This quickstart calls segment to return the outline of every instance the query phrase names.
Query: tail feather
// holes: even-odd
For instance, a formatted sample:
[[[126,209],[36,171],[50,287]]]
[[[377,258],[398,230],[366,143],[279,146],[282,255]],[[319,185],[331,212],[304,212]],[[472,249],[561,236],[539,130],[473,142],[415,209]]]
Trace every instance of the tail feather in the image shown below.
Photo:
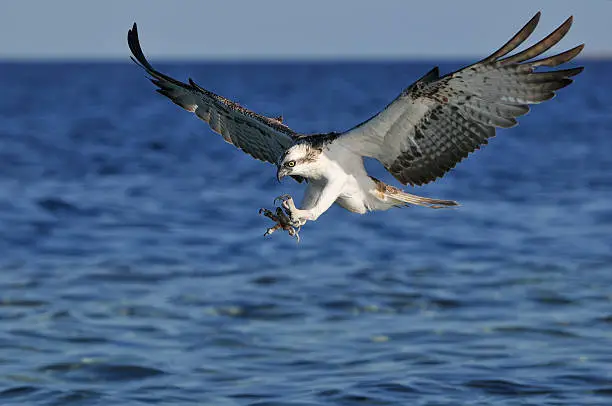
[[[404,206],[409,204],[421,206],[435,209],[456,206],[460,206],[456,201],[436,199],[419,196],[407,193],[402,190],[387,184],[373,177],[370,177],[374,182],[376,188],[376,192],[379,198],[383,200],[389,199],[398,206]]]
[[[387,194],[387,196],[402,203],[416,205],[435,209],[451,207],[460,205],[456,201],[436,199],[424,197],[419,196],[400,191],[400,193]]]

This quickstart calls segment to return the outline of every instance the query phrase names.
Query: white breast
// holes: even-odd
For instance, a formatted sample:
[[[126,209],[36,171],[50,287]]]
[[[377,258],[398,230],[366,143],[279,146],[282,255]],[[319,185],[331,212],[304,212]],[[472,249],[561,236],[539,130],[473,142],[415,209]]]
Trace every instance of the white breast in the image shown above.
[[[344,184],[336,202],[340,206],[352,212],[363,214],[369,210],[368,203],[368,191],[374,186],[374,182],[370,179],[366,172],[363,162],[363,158],[344,148],[332,144],[329,149],[325,151],[326,156],[330,161],[331,166],[336,167],[333,173],[334,178],[344,177]]]
[[[340,184],[340,188],[335,192],[337,196],[335,203],[352,212],[363,214],[368,211],[376,209],[375,195],[376,185],[368,175],[365,169],[362,156],[358,155],[341,145],[332,143],[323,152],[319,160],[322,169],[320,178],[309,178],[309,183],[302,206],[307,209],[315,205],[324,189],[330,188],[329,183]]]
[[[349,178],[342,192],[336,201],[337,204],[346,209],[352,212],[363,214],[368,211],[367,202],[367,197],[366,193],[358,181],[353,178]]]

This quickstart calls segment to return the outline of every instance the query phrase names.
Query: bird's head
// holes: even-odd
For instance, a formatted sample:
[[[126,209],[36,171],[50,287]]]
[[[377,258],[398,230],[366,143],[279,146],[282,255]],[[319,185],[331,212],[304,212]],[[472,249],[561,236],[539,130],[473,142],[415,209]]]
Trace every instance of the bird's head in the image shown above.
[[[279,181],[284,177],[289,175],[294,176],[299,176],[305,178],[315,177],[319,169],[319,157],[322,151],[309,145],[304,143],[300,143],[289,148],[281,158],[278,165],[277,178]]]

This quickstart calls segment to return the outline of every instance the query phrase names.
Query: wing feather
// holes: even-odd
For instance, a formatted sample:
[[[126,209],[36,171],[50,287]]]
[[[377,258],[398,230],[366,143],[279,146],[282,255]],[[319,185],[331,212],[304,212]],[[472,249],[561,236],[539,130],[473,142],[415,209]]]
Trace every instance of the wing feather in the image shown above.
[[[530,104],[540,103],[553,97],[556,91],[573,83],[571,78],[583,71],[582,67],[542,72],[534,72],[537,67],[556,67],[573,59],[583,50],[583,44],[561,53],[529,62],[558,43],[568,32],[572,23],[571,17],[545,38],[529,48],[510,56],[506,56],[524,42],[535,30],[540,17],[538,12],[524,27],[499,49],[481,61],[440,78],[436,68],[414,83],[377,115],[339,136],[337,141],[357,153],[378,159],[403,184],[420,185],[430,182],[442,176],[470,153],[487,143],[489,138],[495,136],[496,128],[508,128],[517,125],[516,118],[528,113]]]
[[[227,141],[257,159],[276,164],[286,149],[292,146],[298,134],[282,123],[282,120],[266,117],[249,110],[238,104],[201,87],[191,79],[185,84],[154,69],[145,57],[140,45],[136,22],[128,33],[128,45],[133,55],[132,60],[144,69],[152,77],[151,81],[158,87],[157,92],[167,97],[173,102],[186,110],[191,112],[207,123],[213,131],[219,134]]]
[[[505,44],[499,49],[495,52],[480,62],[492,62],[502,57],[511,52],[523,43],[533,32],[537,26],[539,22],[541,16],[541,12],[537,12],[531,20]]]
[[[549,35],[534,45],[519,53],[501,60],[501,64],[507,64],[518,63],[526,61],[544,53],[558,43],[568,32],[573,22],[573,17],[570,16],[568,19]]]
[[[562,53],[545,58],[535,61],[531,62],[530,65],[534,68],[539,66],[554,67],[558,66],[571,60],[577,56],[584,48],[584,44],[582,44]]]

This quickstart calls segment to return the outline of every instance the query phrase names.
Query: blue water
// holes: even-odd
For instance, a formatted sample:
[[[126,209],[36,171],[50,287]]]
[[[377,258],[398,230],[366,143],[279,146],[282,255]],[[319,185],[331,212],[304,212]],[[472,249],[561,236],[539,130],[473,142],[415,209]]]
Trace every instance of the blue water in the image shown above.
[[[610,405],[612,396],[612,62],[585,61],[586,71],[554,100],[535,107],[516,129],[501,131],[493,141],[438,182],[415,190],[418,194],[459,201],[463,206],[449,210],[409,208],[358,216],[336,207],[303,228],[299,245],[286,234],[262,235],[271,222],[257,214],[259,207],[272,207],[272,198],[286,192],[301,198],[303,186],[290,182],[276,183],[274,167],[251,159],[209,131],[206,125],[155,93],[141,71],[133,64],[0,64],[0,405],[219,405]],[[301,132],[343,130],[369,117],[435,63],[161,64],[160,69],[181,78],[193,77],[198,83],[270,116],[284,115],[287,124]],[[373,174],[397,185],[377,163],[367,163]],[[459,62],[440,64],[444,71],[461,66]]]

